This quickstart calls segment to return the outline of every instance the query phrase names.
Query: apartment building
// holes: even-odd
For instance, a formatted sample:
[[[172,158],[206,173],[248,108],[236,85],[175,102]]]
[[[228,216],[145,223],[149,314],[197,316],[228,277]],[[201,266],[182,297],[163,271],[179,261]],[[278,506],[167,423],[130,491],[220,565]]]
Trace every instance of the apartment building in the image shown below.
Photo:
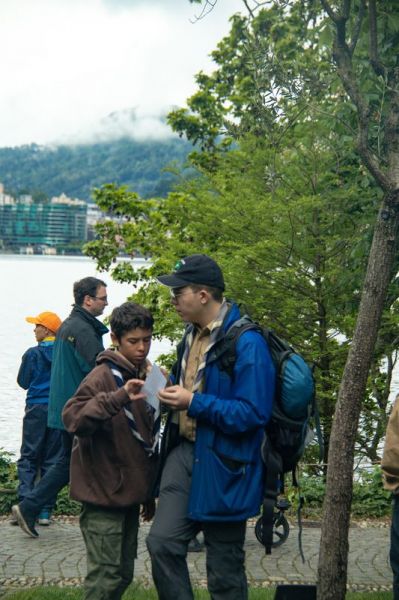
[[[87,203],[76,199],[72,199],[63,194],[58,197],[54,197],[47,202],[34,202],[31,196],[25,195],[16,199],[4,193],[4,188],[0,183],[0,239],[4,248],[17,249],[28,246],[32,247],[63,248],[82,245],[87,239],[86,225],[87,209]]]

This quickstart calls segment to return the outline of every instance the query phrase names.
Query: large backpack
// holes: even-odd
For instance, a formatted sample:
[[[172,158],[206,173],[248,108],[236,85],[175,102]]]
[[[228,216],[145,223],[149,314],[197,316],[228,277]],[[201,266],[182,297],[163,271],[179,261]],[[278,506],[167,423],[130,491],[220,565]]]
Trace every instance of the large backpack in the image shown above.
[[[313,371],[300,354],[271,330],[262,327],[245,315],[232,324],[225,336],[215,349],[217,363],[220,369],[227,372],[232,378],[236,359],[236,345],[239,338],[246,330],[257,330],[267,342],[276,371],[276,386],[271,417],[265,428],[261,452],[265,467],[265,480],[262,510],[262,542],[265,547],[266,554],[270,554],[273,541],[273,518],[276,501],[283,485],[285,473],[291,472],[293,476],[293,483],[297,485],[295,474],[297,465],[307,445],[313,438],[313,432],[310,426],[311,421],[315,420],[320,446],[322,442],[315,398],[315,387]]]

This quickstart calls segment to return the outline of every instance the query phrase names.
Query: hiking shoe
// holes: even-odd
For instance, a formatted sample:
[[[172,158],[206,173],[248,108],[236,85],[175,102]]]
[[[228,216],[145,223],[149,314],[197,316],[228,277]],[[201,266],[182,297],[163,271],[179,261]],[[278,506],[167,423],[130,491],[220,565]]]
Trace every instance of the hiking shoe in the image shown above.
[[[34,525],[34,521],[27,520],[23,515],[20,509],[19,505],[12,505],[12,514],[14,519],[16,519],[18,524],[23,531],[28,535],[33,538],[37,538],[39,535],[35,529]]]
[[[49,526],[51,521],[50,520],[50,512],[47,510],[42,510],[39,515],[37,521],[39,525],[44,526]]]

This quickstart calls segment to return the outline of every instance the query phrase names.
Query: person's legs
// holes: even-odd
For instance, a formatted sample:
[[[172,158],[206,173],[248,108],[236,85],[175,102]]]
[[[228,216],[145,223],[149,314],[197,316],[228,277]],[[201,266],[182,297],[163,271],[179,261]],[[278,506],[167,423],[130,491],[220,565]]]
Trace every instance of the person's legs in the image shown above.
[[[64,451],[62,441],[62,431],[57,429],[46,427],[42,455],[41,466],[40,470],[41,478],[43,478],[52,466],[60,460]],[[40,512],[39,519],[46,511],[50,516],[55,505],[57,497],[56,492],[53,497],[49,500]]]
[[[69,472],[72,442],[72,436],[66,431],[61,431],[62,448],[62,452],[57,461],[46,473],[30,493],[26,496],[22,502],[12,508],[13,514],[17,519],[19,524],[24,531],[33,537],[37,537],[37,533],[34,529],[34,523],[40,512],[43,507],[54,499],[58,493],[69,481]]]
[[[159,499],[153,523],[146,541],[151,558],[153,578],[160,600],[193,600],[193,595],[186,560],[188,543],[199,530],[199,524],[187,518],[188,501],[191,479],[193,459],[193,444],[184,441],[169,454],[162,476]]]
[[[139,513],[139,505],[126,509],[108,509],[88,504],[83,504],[80,520],[80,526],[86,547],[87,557],[87,573],[84,584],[85,594],[85,600],[119,600],[133,578],[134,560],[137,553],[137,540]]]
[[[244,547],[246,528],[246,521],[238,522],[202,522],[207,557],[206,563],[208,582],[208,590],[212,600],[247,600],[248,596],[247,581],[245,571],[245,554]]]
[[[120,570],[121,574],[121,584],[119,589],[121,596],[133,579],[134,571],[134,561],[137,557],[137,551],[140,507],[139,505],[135,505],[127,510],[126,509],[123,529],[121,561],[121,566]]]
[[[23,419],[22,443],[20,457],[17,462],[18,480],[19,478],[18,497],[20,503],[25,496],[31,492],[34,487],[35,481],[40,465],[43,446],[45,442],[47,419],[46,405],[35,404],[27,407]]]
[[[392,517],[390,537],[390,562],[393,573],[393,596],[394,600],[399,600],[399,495],[393,495],[392,512]]]

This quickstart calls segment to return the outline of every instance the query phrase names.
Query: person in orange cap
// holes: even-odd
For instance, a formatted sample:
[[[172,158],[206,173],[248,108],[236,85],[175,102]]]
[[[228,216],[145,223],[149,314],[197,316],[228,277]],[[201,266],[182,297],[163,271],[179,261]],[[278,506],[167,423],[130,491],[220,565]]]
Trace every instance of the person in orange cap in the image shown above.
[[[38,344],[28,349],[23,355],[17,378],[18,384],[27,391],[25,412],[23,420],[22,442],[20,456],[17,464],[19,484],[18,495],[20,502],[33,488],[38,475],[42,476],[56,460],[61,448],[58,432],[47,427],[47,416],[53,348],[56,333],[61,324],[61,320],[57,314],[46,310],[34,317],[25,317],[26,321],[35,325],[34,333]],[[42,525],[49,525],[51,512],[57,498],[53,498],[41,512],[37,522]],[[12,519],[12,523],[17,524],[16,520]]]

